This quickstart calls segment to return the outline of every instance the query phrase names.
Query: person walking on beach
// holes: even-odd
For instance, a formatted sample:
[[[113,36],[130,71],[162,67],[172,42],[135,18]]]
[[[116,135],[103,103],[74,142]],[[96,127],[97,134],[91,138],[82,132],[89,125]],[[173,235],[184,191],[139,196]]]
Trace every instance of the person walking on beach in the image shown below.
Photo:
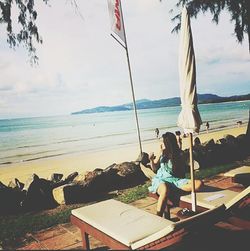
[[[209,126],[209,122],[206,122],[206,126],[205,124],[206,128],[207,133],[208,133],[210,125]]]
[[[161,154],[157,159],[152,152],[149,157],[152,170],[157,174],[152,178],[152,183],[148,190],[152,193],[156,193],[159,196],[157,204],[157,215],[162,217],[167,203],[167,199],[169,195],[171,188],[177,188],[190,193],[192,189],[191,180],[185,178],[185,165],[183,160],[181,156],[181,152],[179,148],[177,142],[176,137],[172,132],[168,132],[162,135],[163,143],[161,146]],[[199,180],[195,180],[195,190],[199,190],[203,183]]]
[[[159,129],[157,127],[155,130],[156,138],[159,138]]]

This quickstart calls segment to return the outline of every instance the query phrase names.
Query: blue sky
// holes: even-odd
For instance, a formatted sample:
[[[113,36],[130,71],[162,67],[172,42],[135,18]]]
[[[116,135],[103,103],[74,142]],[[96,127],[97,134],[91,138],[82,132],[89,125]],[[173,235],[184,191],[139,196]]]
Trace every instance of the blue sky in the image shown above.
[[[35,67],[30,66],[26,52],[21,46],[15,50],[9,49],[5,37],[1,36],[0,47],[0,71],[0,118],[35,116],[45,116],[67,114],[76,111],[101,105],[116,105],[131,102],[131,92],[125,51],[110,35],[110,22],[106,0],[84,0],[78,1],[80,16],[71,5],[69,1],[53,0],[50,7],[36,1],[39,14],[37,23],[44,42],[36,47],[39,58],[39,65]],[[179,34],[170,34],[174,24],[170,20],[169,10],[174,7],[174,0],[162,2],[155,0],[125,0],[123,4],[124,20],[125,24],[136,98],[160,99],[179,96],[178,56]],[[197,87],[198,93],[212,93],[224,96],[239,94],[245,94],[250,92],[250,55],[248,51],[247,36],[243,44],[238,44],[233,33],[234,26],[230,21],[229,13],[223,12],[218,26],[211,22],[211,16],[200,14],[197,19],[191,19],[197,70]],[[0,28],[1,35],[4,29]]]

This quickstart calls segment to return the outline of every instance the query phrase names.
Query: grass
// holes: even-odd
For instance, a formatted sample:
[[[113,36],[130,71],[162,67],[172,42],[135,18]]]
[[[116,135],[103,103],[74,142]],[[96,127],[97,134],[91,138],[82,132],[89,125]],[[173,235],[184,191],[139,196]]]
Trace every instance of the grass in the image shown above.
[[[217,165],[217,166],[209,168],[199,170],[195,172],[195,178],[198,179],[202,179],[214,176],[217,174],[226,172],[232,169],[237,167],[239,165],[235,163],[231,163],[229,164]],[[189,173],[185,176],[188,178],[190,178],[190,173]]]
[[[26,236],[26,234],[34,232],[51,227],[55,225],[64,223],[69,222],[69,219],[72,209],[86,205],[86,204],[80,204],[65,206],[60,206],[55,209],[45,211],[36,213],[27,213],[18,215],[6,216],[0,216],[0,248],[3,247],[6,249],[12,249],[20,243],[20,239]],[[116,199],[125,203],[130,203],[139,199],[147,197],[148,191],[148,186],[150,185],[150,181],[145,182],[147,183],[138,186],[122,190],[117,194],[113,194],[112,198]],[[216,167],[200,170],[195,173],[195,177],[198,179],[202,179],[210,177],[227,171],[238,166],[242,165],[242,162],[238,163],[234,163],[216,166]]]

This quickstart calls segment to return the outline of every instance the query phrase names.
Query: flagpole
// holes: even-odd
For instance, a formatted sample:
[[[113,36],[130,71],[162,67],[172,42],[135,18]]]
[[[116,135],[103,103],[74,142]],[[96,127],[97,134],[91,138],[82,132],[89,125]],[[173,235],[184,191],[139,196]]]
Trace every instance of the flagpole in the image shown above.
[[[121,16],[123,21],[124,22],[122,22],[124,34],[125,49],[126,51],[127,61],[128,65],[129,73],[130,82],[132,95],[133,101],[134,112],[136,123],[138,139],[140,148],[140,152],[142,155],[142,147],[140,133],[138,118],[137,111],[136,103],[135,98],[133,83],[132,75],[131,71],[130,60],[128,50],[126,35],[124,21],[122,9],[122,5],[121,0],[120,1]]]

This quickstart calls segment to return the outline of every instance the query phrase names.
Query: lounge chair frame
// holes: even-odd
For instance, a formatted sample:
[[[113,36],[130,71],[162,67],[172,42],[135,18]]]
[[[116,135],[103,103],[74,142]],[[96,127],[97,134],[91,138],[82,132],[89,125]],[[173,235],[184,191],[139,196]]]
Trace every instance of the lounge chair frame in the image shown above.
[[[157,250],[171,246],[176,245],[182,241],[190,234],[198,231],[208,227],[208,226],[212,225],[222,219],[225,213],[225,206],[221,204],[221,206],[203,213],[199,215],[183,220],[179,222],[175,223],[175,230],[156,240],[149,242],[144,245],[137,248],[139,250]],[[112,249],[117,250],[132,250],[131,246],[126,245],[113,238],[107,234],[84,221],[76,216],[71,215],[71,223],[77,226],[81,231],[83,247],[86,250],[90,250],[89,235],[100,241]]]
[[[89,234],[90,235],[96,239],[101,241],[102,243],[115,250],[130,250],[131,248],[125,245],[111,237],[105,233],[99,230],[73,215],[71,215],[71,223],[75,225],[81,230],[83,249],[86,250],[90,250],[89,238]],[[177,244],[183,240],[183,238],[189,233],[183,228],[181,229],[176,231],[170,234],[137,249],[140,250],[157,250],[163,248],[165,248],[172,245]]]

